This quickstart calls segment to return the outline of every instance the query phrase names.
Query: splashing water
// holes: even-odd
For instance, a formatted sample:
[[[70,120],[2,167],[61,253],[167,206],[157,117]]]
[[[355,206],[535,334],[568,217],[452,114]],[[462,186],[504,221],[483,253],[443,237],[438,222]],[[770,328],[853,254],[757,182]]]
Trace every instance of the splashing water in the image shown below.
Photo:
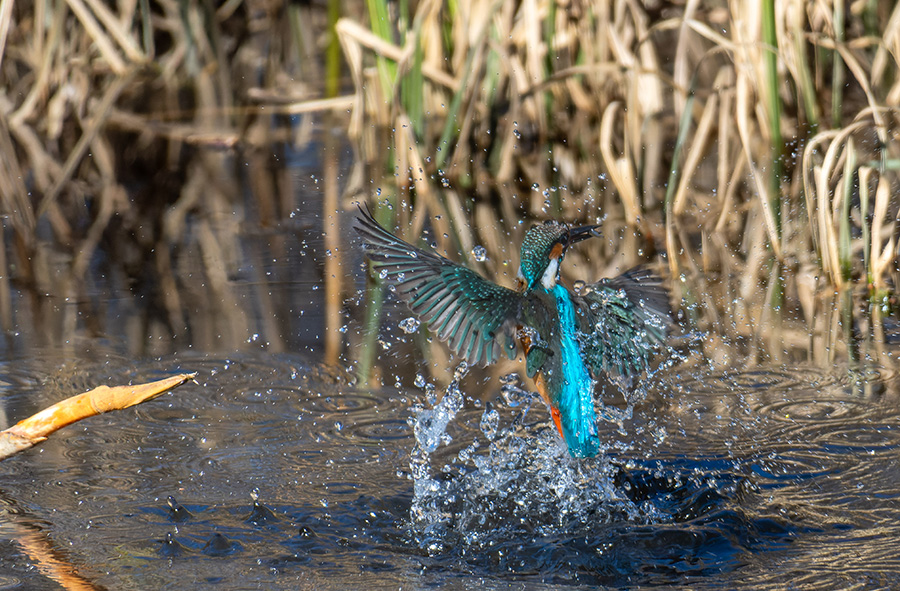
[[[502,377],[498,403],[486,402],[479,418],[464,408],[464,396],[459,384],[468,369],[464,364],[459,367],[439,403],[430,408],[415,407],[412,422],[416,439],[409,463],[414,484],[414,496],[410,511],[411,531],[415,544],[431,556],[453,553],[465,559],[488,552],[500,552],[495,558],[504,562],[525,551],[528,539],[543,552],[550,552],[547,538],[589,535],[605,524],[664,522],[669,518],[649,500],[635,501],[622,484],[622,467],[608,458],[606,448],[595,458],[573,459],[547,418],[529,417],[529,411],[537,395],[522,388],[517,373]],[[453,442],[446,428],[461,414],[477,421],[483,441],[476,437],[454,456],[439,448]],[[603,411],[620,426],[631,414],[633,404],[644,396],[631,394],[625,410]],[[438,456],[445,460],[438,469]],[[615,450],[624,450],[620,441]]]
[[[410,420],[414,429],[415,444],[410,456],[410,471],[414,484],[414,497],[410,511],[412,522],[420,527],[422,535],[417,537],[420,545],[435,553],[439,547],[439,538],[432,533],[446,518],[438,507],[428,500],[441,493],[441,483],[433,478],[430,457],[441,442],[448,443],[452,440],[446,432],[447,426],[463,406],[463,397],[458,384],[468,371],[468,365],[463,361],[456,369],[453,380],[448,386],[441,400],[431,410],[419,405],[413,408],[414,418]]]

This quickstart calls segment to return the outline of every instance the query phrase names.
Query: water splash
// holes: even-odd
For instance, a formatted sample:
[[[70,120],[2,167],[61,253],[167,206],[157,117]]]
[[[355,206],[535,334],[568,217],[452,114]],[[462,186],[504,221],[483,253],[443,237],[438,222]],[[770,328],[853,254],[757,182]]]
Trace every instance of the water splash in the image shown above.
[[[414,429],[415,443],[410,456],[410,471],[414,484],[414,496],[410,511],[412,522],[421,528],[420,545],[429,549],[433,544],[438,544],[439,537],[432,534],[448,517],[442,513],[442,509],[430,500],[441,494],[441,483],[433,477],[431,463],[431,454],[436,451],[440,443],[448,444],[452,439],[446,432],[447,427],[463,406],[463,396],[458,384],[468,371],[468,365],[464,361],[455,369],[454,378],[448,386],[439,402],[429,409],[419,405],[414,407],[411,422]]]
[[[414,482],[414,496],[410,511],[411,531],[415,544],[430,555],[458,554],[462,557],[549,536],[585,535],[603,524],[660,522],[667,519],[651,502],[632,500],[628,490],[621,486],[622,467],[610,460],[604,448],[596,458],[576,459],[570,457],[564,443],[543,415],[536,417],[528,414],[537,395],[522,388],[517,373],[501,378],[501,387],[497,402],[486,402],[480,416],[464,407],[464,396],[459,383],[467,370],[464,365],[459,368],[440,401],[433,408],[415,407],[412,422],[416,441],[410,459],[411,476]],[[480,429],[470,443],[453,455],[446,447],[453,441],[446,429],[459,414],[470,415]],[[631,396],[626,409],[615,412],[616,423],[631,415],[632,405],[638,397]],[[618,441],[616,451],[622,451],[622,444]]]

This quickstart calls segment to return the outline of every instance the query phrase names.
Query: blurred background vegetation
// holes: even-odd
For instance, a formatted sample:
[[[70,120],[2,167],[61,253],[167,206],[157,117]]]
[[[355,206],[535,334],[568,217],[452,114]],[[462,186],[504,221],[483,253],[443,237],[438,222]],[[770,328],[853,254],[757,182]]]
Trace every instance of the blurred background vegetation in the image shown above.
[[[188,346],[203,350],[264,346],[273,352],[297,348],[298,317],[317,317],[310,341],[334,364],[350,346],[365,378],[386,335],[381,326],[382,289],[353,280],[361,257],[348,245],[353,202],[368,202],[381,221],[415,243],[421,239],[508,285],[518,264],[517,245],[530,223],[547,218],[602,223],[605,239],[586,243],[568,257],[570,277],[592,280],[647,260],[670,278],[674,304],[686,326],[707,332],[696,356],[726,363],[737,355],[778,360],[790,356],[826,363],[836,355],[874,356],[891,336],[897,268],[898,108],[900,104],[900,7],[889,1],[448,0],[339,2],[88,0],[0,0],[0,165],[3,235],[0,245],[0,325],[8,339],[25,329],[34,342],[66,342],[107,334],[118,322],[142,344],[136,353],[157,353]],[[296,265],[307,265],[322,298],[308,304],[278,294],[277,285],[297,277]],[[448,367],[442,347],[428,347],[435,366]]]

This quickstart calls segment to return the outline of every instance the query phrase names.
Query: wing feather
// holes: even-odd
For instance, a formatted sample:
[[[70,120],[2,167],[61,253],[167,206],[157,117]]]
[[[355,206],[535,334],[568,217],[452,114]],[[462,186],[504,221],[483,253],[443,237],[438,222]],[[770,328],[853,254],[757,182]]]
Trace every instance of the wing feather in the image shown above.
[[[595,376],[604,373],[628,377],[639,374],[649,367],[651,355],[656,348],[664,343],[671,324],[668,292],[659,277],[647,268],[638,266],[614,278],[602,280],[589,286],[583,295],[575,297],[577,309],[576,315],[582,348],[590,370]]]
[[[524,296],[515,291],[490,282],[471,270],[434,253],[417,248],[398,238],[379,225],[367,210],[361,209],[354,228],[363,238],[363,247],[379,276],[395,285],[395,292],[430,328],[443,341],[449,341],[450,349],[470,363],[484,365],[496,362],[504,351],[512,360],[516,352],[515,330]]]

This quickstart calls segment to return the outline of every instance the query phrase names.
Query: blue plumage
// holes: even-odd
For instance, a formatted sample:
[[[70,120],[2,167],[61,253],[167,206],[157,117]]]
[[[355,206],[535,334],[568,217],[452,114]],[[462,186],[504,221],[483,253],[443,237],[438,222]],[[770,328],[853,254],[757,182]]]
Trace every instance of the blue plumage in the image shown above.
[[[590,457],[596,455],[599,447],[593,397],[593,381],[583,360],[575,325],[575,308],[568,290],[558,284],[552,289],[560,322],[560,341],[562,384],[557,402],[561,415],[562,433],[572,455],[576,457]]]

